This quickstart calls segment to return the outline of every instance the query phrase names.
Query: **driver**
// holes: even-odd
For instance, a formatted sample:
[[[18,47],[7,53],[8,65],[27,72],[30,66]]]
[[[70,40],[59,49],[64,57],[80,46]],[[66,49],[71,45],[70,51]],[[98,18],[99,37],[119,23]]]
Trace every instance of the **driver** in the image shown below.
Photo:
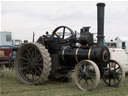
[[[50,35],[48,31],[46,33],[47,38],[48,37],[50,37]]]

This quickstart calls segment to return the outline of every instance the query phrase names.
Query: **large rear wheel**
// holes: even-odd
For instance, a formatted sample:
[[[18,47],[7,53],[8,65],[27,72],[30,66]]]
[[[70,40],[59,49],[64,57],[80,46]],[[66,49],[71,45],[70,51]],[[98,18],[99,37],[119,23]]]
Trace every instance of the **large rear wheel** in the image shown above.
[[[50,73],[51,67],[51,59],[47,49],[43,46],[41,44],[35,43],[29,43],[25,44],[18,50],[15,61],[15,67],[18,78],[22,83],[29,84],[40,84],[48,80],[48,77]]]

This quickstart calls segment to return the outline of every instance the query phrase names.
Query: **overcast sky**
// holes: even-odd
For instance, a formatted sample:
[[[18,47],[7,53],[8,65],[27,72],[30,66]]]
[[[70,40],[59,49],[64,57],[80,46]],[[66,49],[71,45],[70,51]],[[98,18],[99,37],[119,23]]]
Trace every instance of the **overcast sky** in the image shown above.
[[[2,1],[1,4],[1,31],[8,31],[12,32],[13,39],[17,39],[26,40],[24,39],[32,40],[32,33],[35,32],[36,36],[35,40],[36,39],[47,31],[52,32],[56,27],[60,25],[64,25],[68,26],[74,30],[77,30],[79,33],[80,28],[84,26],[91,26],[90,32],[95,33],[97,32],[97,10],[96,3],[98,2],[90,1],[92,2],[86,1],[60,1],[62,2],[57,1],[51,2],[53,1],[47,1],[49,2],[43,1]],[[105,13],[105,35],[107,40],[112,39],[113,39],[118,36],[122,36],[127,39],[128,35],[128,2],[126,1],[122,2],[122,1],[112,1],[106,2]]]

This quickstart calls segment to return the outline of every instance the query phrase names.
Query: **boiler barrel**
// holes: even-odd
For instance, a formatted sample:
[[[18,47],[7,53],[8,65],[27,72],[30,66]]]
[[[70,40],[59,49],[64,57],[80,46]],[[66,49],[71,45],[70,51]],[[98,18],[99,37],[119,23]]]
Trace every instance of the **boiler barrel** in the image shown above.
[[[110,54],[108,48],[104,46],[105,47],[98,47],[94,46],[96,47],[86,48],[79,48],[81,47],[70,49],[72,48],[63,48],[61,52],[60,53],[60,58],[66,63],[64,64],[70,65],[68,64],[72,64],[74,65],[78,63],[82,60],[91,60],[97,63],[100,63],[98,62],[102,63],[106,63],[108,62],[110,58]]]

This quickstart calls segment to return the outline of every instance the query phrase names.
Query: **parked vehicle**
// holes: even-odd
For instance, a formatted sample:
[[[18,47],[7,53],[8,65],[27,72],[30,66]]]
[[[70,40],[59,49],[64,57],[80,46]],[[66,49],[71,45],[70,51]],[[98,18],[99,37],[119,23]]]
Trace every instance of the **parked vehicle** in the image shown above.
[[[116,61],[122,65],[123,65],[124,68],[126,73],[128,73],[128,57],[124,49],[120,48],[109,48],[111,55],[111,60],[115,60]]]
[[[13,62],[14,64],[14,58],[15,60],[17,50],[19,49],[22,43],[22,41],[18,39],[13,39],[12,41],[12,32],[2,31],[0,33],[0,65],[2,66],[3,65],[8,66],[12,66]]]
[[[11,63],[12,55],[13,51],[13,47],[11,46],[0,46],[0,65],[2,66],[3,65],[7,65]]]

